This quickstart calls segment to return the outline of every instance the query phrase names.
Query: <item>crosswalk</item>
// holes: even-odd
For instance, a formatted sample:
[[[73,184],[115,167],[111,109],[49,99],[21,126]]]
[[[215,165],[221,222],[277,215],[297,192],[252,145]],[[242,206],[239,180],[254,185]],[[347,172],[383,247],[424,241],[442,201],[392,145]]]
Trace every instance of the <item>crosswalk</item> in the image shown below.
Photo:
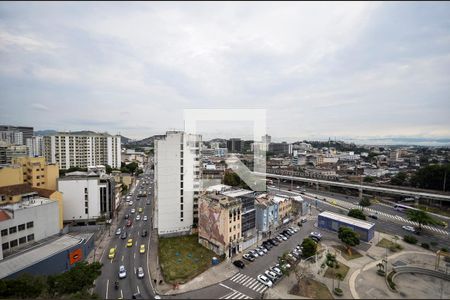
[[[259,282],[255,279],[249,276],[242,273],[238,273],[229,279],[232,281],[248,288],[258,293],[263,293],[267,288],[268,287]]]
[[[222,297],[218,298],[221,299],[252,299],[252,298],[238,291],[233,291],[235,292],[231,292]]]
[[[381,216],[383,217],[392,219],[399,222],[409,224],[417,227],[420,225],[416,222],[414,222],[407,219],[401,216],[395,215],[390,214],[378,211],[371,208],[365,207],[361,207],[363,206],[353,204],[345,201],[335,199],[331,199],[338,205],[349,209],[353,209],[355,208],[370,212],[375,214],[379,217]],[[448,231],[435,227],[427,225],[422,225],[422,228],[444,235],[450,235]]]

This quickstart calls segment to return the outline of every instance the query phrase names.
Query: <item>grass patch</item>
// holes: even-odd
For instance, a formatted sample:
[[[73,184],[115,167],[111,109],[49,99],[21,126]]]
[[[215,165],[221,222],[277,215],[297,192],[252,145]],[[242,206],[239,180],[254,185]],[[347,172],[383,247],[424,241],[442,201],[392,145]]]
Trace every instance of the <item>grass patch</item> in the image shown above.
[[[216,257],[220,259],[218,255],[198,243],[198,235],[191,235],[187,236],[164,238],[159,238],[159,257],[161,269],[166,283],[185,283],[207,269],[212,265],[212,257]]]
[[[355,249],[353,248],[352,247],[351,254],[350,256],[346,247],[341,245],[333,245],[332,247],[340,251],[341,256],[348,260],[359,258],[364,256]]]
[[[331,293],[326,285],[320,282],[307,278],[303,278],[297,283],[293,287],[288,293],[299,296],[306,297],[314,299],[334,299]]]
[[[349,267],[346,265],[340,262],[337,262],[339,267],[337,268],[332,268],[328,267],[324,274],[324,277],[331,278],[335,278],[336,280],[336,275],[339,274],[343,275],[342,276],[342,281],[344,280],[349,270]],[[334,271],[334,276],[333,274]]]
[[[382,239],[380,242],[378,242],[376,246],[389,249],[393,252],[395,252],[403,249],[403,248],[400,244],[392,242],[393,241],[383,238]]]

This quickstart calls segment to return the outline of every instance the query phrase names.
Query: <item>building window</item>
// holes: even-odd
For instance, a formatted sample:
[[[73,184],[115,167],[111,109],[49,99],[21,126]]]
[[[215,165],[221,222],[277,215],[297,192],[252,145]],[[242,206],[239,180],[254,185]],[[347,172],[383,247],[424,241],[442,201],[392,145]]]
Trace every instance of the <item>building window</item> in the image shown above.
[[[16,233],[17,232],[17,228],[15,225],[14,227],[10,227],[9,230],[9,234]]]
[[[13,240],[11,241],[10,242],[10,248],[16,247],[18,245],[18,241],[17,240]]]
[[[1,229],[1,236],[7,236],[8,234],[8,230],[7,229],[3,229],[2,231]]]
[[[180,175],[180,180],[183,181],[183,175]]]
[[[180,182],[180,187],[182,190],[183,186],[183,182]]]
[[[240,233],[238,233],[238,240],[240,237]]]
[[[181,211],[180,214],[180,218],[183,218],[183,211]]]
[[[180,173],[183,174],[183,167],[180,168]]]
[[[38,175],[37,174],[36,179],[40,179],[40,176]]]
[[[27,236],[28,242],[33,241],[34,241],[34,234],[31,234]]]
[[[89,200],[88,199],[88,195],[86,193],[85,195],[85,201]]]
[[[18,226],[18,230],[21,231],[25,230],[25,224],[22,224]]]
[[[180,197],[180,203],[183,203],[183,197]]]
[[[40,183],[37,183],[37,186],[40,186]]]
[[[34,226],[34,222],[28,222],[27,225],[27,230],[29,228],[33,228]]]
[[[237,239],[236,238],[236,234],[233,235],[233,240]]]
[[[88,214],[88,208],[85,208],[85,214]]]
[[[88,194],[86,193],[88,193],[88,189],[86,188],[84,188],[84,193]]]
[[[23,244],[26,243],[26,237],[23,237],[19,238],[19,244]]]
[[[232,230],[230,226],[229,232],[231,233]]]
[[[7,242],[2,244],[2,249],[3,251],[9,249],[9,243]]]
[[[183,210],[183,204],[180,205],[180,210]]]
[[[181,222],[183,222],[183,219],[180,219]]]

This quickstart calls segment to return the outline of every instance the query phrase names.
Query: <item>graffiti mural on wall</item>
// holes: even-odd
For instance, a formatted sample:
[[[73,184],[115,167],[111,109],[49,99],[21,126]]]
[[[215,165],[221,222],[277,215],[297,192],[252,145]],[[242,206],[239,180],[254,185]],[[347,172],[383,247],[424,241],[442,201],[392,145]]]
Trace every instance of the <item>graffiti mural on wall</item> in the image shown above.
[[[225,245],[225,239],[221,231],[221,211],[219,207],[212,205],[208,205],[207,201],[200,201],[199,218],[199,236],[211,241],[215,244],[220,244]]]

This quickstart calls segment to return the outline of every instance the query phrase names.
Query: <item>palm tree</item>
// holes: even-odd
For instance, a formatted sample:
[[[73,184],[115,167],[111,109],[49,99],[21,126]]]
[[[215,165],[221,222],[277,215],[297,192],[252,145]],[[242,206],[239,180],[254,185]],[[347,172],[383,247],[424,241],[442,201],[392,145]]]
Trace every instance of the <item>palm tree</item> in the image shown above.
[[[343,274],[339,273],[336,274],[336,278],[338,281],[338,289],[340,289],[340,283],[344,277],[343,278]]]
[[[407,212],[407,216],[408,220],[419,223],[419,230],[423,229],[422,228],[422,225],[435,224],[438,222],[434,219],[427,213],[423,210],[409,209]]]

